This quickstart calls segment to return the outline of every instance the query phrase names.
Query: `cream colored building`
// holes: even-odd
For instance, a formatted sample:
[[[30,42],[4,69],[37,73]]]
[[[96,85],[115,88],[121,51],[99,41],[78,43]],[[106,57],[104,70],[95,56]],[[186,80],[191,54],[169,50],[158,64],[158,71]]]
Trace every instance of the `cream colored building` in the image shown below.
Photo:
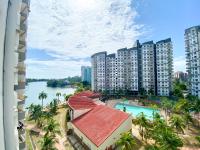
[[[27,23],[27,19],[29,11],[29,0],[1,0],[0,3],[0,65],[0,125],[0,150],[12,150],[25,149],[25,131],[23,128],[23,124],[25,115],[25,111],[23,110],[24,100],[25,76],[25,66],[24,62],[26,53],[26,45]]]
[[[111,149],[115,148],[116,144],[115,144],[118,139],[120,139],[122,133],[132,130],[132,115],[109,107],[97,102],[96,97],[100,95],[87,91],[86,92],[82,92],[70,97],[67,102],[69,107],[70,122],[68,122],[68,131],[70,131],[68,136],[69,140],[74,147],[79,149],[92,150],[100,150]]]
[[[131,130],[132,126],[132,117],[130,114],[129,117],[125,120],[117,127],[116,128],[113,132],[109,133],[107,138],[99,145],[96,145],[92,140],[88,138],[86,134],[85,134],[77,127],[72,123],[69,123],[69,128],[73,130],[74,134],[78,135],[84,144],[86,144],[89,149],[92,150],[105,150],[112,147],[113,149],[115,146],[116,141],[120,139],[121,135],[121,133],[127,132]],[[96,133],[96,136],[98,136],[98,133]],[[112,123],[112,121],[109,122]],[[92,128],[92,126],[89,127]],[[102,130],[104,130],[103,127]]]

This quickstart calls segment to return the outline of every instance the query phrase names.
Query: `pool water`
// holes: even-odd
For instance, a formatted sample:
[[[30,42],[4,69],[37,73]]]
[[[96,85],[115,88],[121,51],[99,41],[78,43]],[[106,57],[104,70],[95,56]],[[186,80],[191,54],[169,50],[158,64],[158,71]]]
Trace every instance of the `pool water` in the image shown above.
[[[123,107],[126,107],[126,112],[129,113],[130,113],[134,116],[132,117],[136,117],[139,113],[143,112],[148,119],[152,119],[153,117],[153,112],[156,113],[157,111],[157,113],[161,112],[159,110],[155,110],[151,108],[147,108],[138,106],[130,105],[118,103],[118,104],[115,105],[115,108],[123,111]]]

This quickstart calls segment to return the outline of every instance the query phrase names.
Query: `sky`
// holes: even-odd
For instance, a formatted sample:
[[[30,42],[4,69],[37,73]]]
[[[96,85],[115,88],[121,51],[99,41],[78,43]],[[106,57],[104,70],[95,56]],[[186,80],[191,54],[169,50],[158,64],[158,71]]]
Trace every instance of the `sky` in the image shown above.
[[[80,75],[81,67],[83,65],[91,65],[90,60],[90,56],[96,52],[105,51],[109,53],[115,53],[118,49],[126,47],[132,47],[135,40],[139,39],[141,43],[151,40],[155,42],[167,38],[171,37],[173,42],[174,64],[174,71],[185,71],[184,29],[200,24],[200,0],[125,0],[47,0],[43,1],[39,0],[31,1],[30,12],[28,20],[28,33],[27,38],[28,46],[26,63],[27,65],[27,78],[64,78],[70,76]]]

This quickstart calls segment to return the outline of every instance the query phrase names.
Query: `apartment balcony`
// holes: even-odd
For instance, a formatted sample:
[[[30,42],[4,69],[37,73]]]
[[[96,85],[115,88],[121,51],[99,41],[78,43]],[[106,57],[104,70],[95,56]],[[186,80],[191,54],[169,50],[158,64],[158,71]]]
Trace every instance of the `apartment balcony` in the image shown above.
[[[26,148],[25,135],[19,135],[19,149],[22,150],[20,149],[25,149]]]
[[[23,23],[20,23],[20,37],[24,36],[27,30],[27,25]]]
[[[18,134],[23,136],[25,133],[25,129],[19,129],[18,132]]]
[[[28,13],[24,12],[20,12],[21,16],[22,19],[23,17],[23,21],[25,19],[27,19],[28,15]]]
[[[25,75],[26,69],[26,67],[24,63],[20,62],[19,62],[17,67],[18,71],[18,74],[21,75]]]
[[[25,89],[25,81],[21,82],[22,81],[18,82],[18,85],[14,85],[14,90],[18,90]]]
[[[19,62],[25,61],[26,57],[26,53],[20,52],[18,54],[18,58]]]
[[[26,96],[22,95],[19,94],[17,98],[18,98],[18,105],[24,105],[25,103],[25,97]]]
[[[20,39],[18,49],[22,49],[22,48],[26,47],[26,42],[25,41],[21,41]]]
[[[23,110],[18,109],[18,120],[24,120],[25,116],[25,111]]]
[[[22,4],[23,3],[29,6],[30,1],[28,0],[22,0]]]

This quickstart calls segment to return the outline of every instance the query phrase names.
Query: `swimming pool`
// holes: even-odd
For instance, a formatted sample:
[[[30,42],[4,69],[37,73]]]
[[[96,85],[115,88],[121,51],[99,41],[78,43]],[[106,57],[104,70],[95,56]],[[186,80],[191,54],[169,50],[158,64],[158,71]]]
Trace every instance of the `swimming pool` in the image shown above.
[[[130,105],[119,103],[118,102],[115,106],[115,108],[123,111],[123,107],[125,106],[126,108],[126,112],[129,113],[130,113],[134,116],[132,117],[136,117],[139,113],[143,112],[146,116],[148,119],[152,119],[153,117],[153,111],[155,112],[159,112],[157,113],[161,112],[159,110],[155,110],[151,108],[142,107],[138,106]]]

